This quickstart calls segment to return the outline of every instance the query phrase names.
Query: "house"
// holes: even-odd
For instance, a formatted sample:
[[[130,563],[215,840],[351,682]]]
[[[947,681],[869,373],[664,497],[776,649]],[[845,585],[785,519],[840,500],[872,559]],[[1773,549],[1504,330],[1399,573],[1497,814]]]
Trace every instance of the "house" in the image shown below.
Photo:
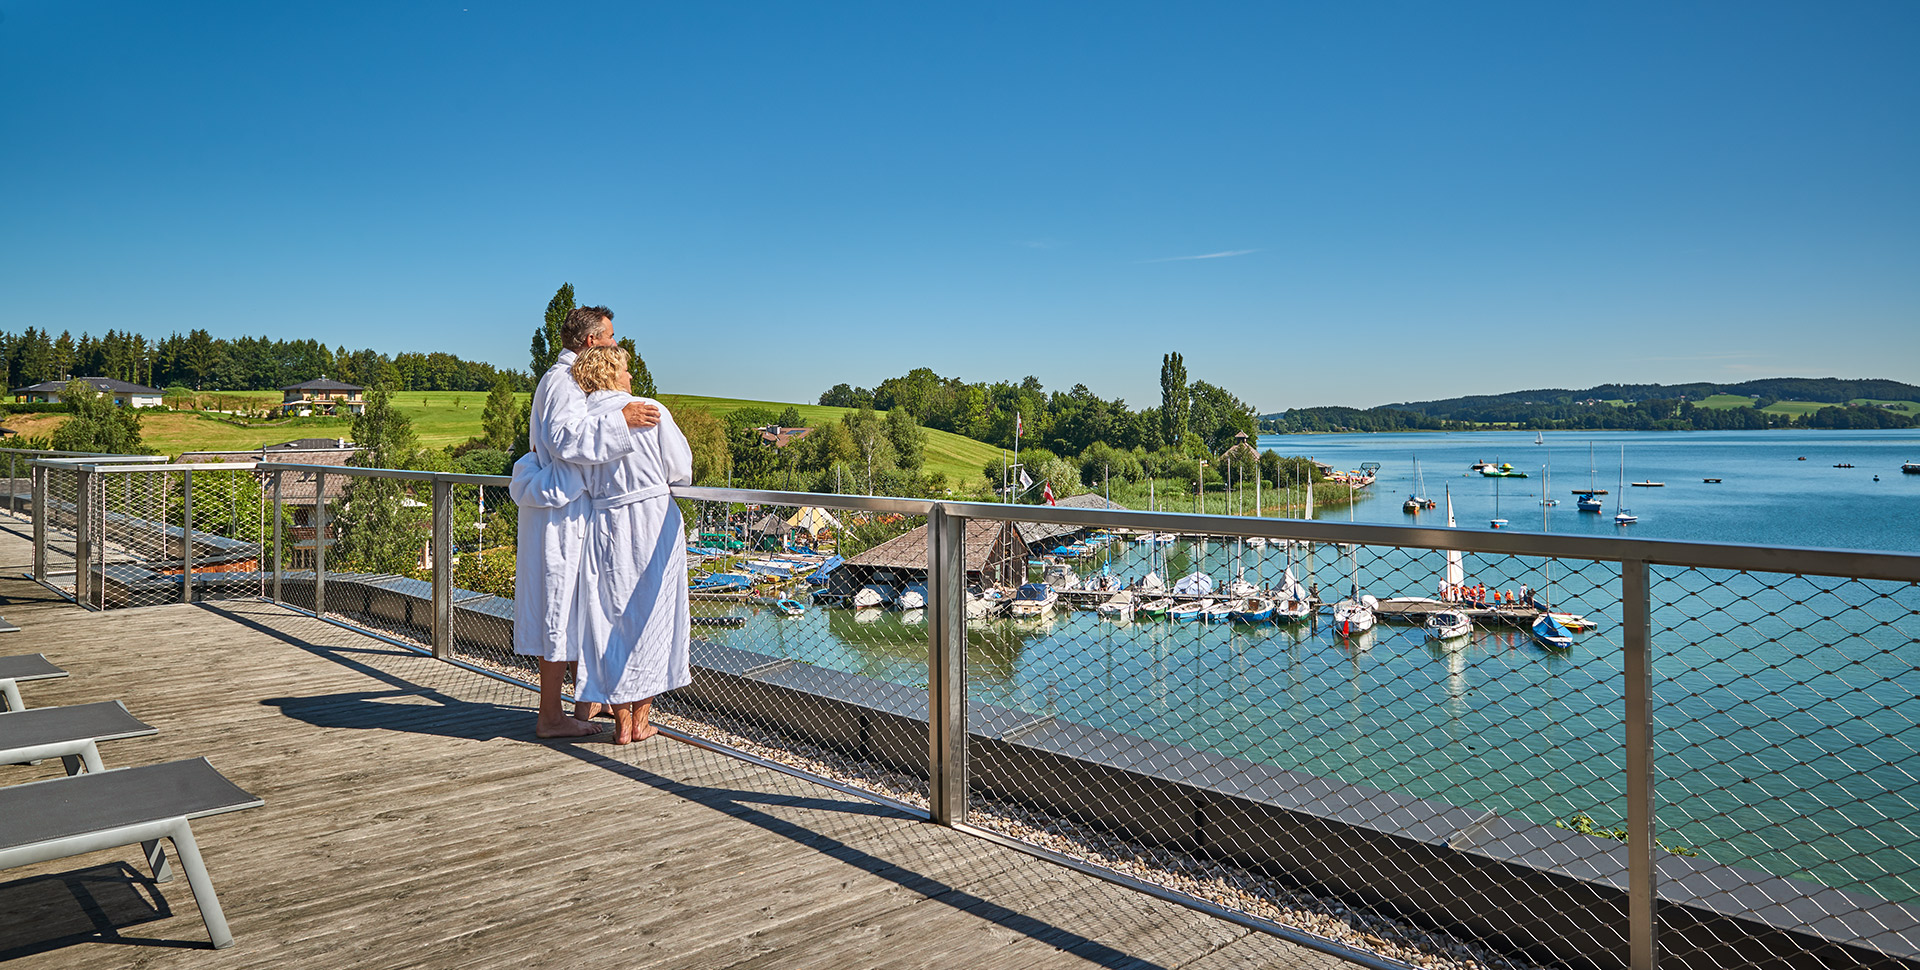
[[[322,378],[282,387],[283,401],[279,408],[291,415],[302,416],[314,415],[335,416],[346,414],[360,415],[364,410],[363,387]]]
[[[1092,527],[1062,523],[1020,522],[1017,527],[1025,544],[1037,550],[1047,550],[1084,538],[1096,529]],[[1095,493],[1085,493],[1058,500],[1055,507],[1064,508],[1085,508],[1115,510],[1128,510],[1125,506],[1110,501]]]
[[[927,526],[923,525],[849,558],[831,573],[828,594],[848,598],[863,585],[876,582],[898,587],[910,582],[925,582],[927,571]],[[1024,580],[1029,549],[1012,522],[985,519],[968,519],[965,528],[963,568],[969,585],[1012,586]]]
[[[162,407],[163,390],[109,378],[80,378],[100,392],[111,396],[114,404],[129,407]],[[59,403],[69,380],[43,382],[13,390],[16,398],[29,403]]]
[[[764,428],[758,429],[762,443],[770,445],[777,449],[783,449],[789,444],[800,439],[808,434],[813,429],[806,427],[782,427],[775,425],[770,425]]]
[[[319,538],[315,513],[316,503],[323,498],[328,505],[337,503],[345,493],[350,480],[344,475],[327,476],[323,497],[317,491],[314,473],[307,472],[287,472],[282,474],[279,496],[290,520],[286,537],[292,551],[289,564],[292,569],[312,568],[314,549]],[[178,463],[262,462],[267,461],[293,464],[346,466],[359,449],[352,442],[333,438],[314,438],[264,445],[253,451],[208,451],[184,453],[177,458]],[[326,537],[330,546],[336,537],[330,519]],[[258,474],[264,484],[271,481],[272,472]]]

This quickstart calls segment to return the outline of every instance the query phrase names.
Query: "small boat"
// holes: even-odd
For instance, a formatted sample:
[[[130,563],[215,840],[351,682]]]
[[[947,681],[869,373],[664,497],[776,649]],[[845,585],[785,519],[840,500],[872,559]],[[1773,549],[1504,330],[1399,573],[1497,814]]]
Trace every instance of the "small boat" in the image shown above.
[[[1621,506],[1621,500],[1624,496],[1616,496],[1616,514],[1614,518],[1616,525],[1623,526],[1637,522],[1637,516]],[[1621,449],[1620,476],[1620,490],[1624,492],[1624,445]]]
[[[1579,497],[1576,502],[1576,509],[1581,512],[1599,512],[1603,510],[1604,503],[1594,493],[1576,492]]]
[[[1126,619],[1131,618],[1135,611],[1133,593],[1123,590],[1098,605],[1095,610],[1100,616],[1118,619]]]
[[[1530,628],[1533,639],[1548,649],[1563,650],[1571,648],[1573,644],[1572,634],[1563,626],[1555,620],[1552,614],[1546,613],[1536,618]]]
[[[1495,486],[1495,503],[1494,516],[1490,521],[1490,527],[1494,529],[1501,529],[1508,525],[1508,520],[1500,516],[1500,500],[1499,479],[1496,477]]]
[[[1080,578],[1070,565],[1060,562],[1054,562],[1047,566],[1041,581],[1056,590],[1071,590],[1077,588],[1082,584]]]
[[[790,599],[780,599],[774,606],[775,611],[784,616],[791,617],[803,615],[805,611],[805,607],[797,601]]]
[[[1187,575],[1176,581],[1171,590],[1175,597],[1199,597],[1212,595],[1215,587],[1210,576],[1202,572],[1196,571]]]
[[[1351,599],[1339,601],[1333,608],[1333,621],[1336,632],[1342,637],[1352,637],[1372,628],[1377,620],[1370,603],[1374,597],[1366,596],[1357,601]]]
[[[890,588],[874,584],[868,584],[860,588],[853,596],[852,604],[856,609],[877,608],[890,604],[893,599],[893,594]]]
[[[966,619],[986,619],[998,615],[1006,606],[1006,599],[999,589],[989,590],[969,590],[965,609]]]
[[[1194,622],[1202,619],[1204,608],[1200,602],[1196,601],[1180,602],[1169,608],[1166,615],[1172,619],[1183,622]]]
[[[1903,473],[1910,474],[1920,474],[1920,462],[1910,462],[1904,462],[1901,469]]]
[[[1566,613],[1548,613],[1552,618],[1562,626],[1568,630],[1576,633],[1587,632],[1598,628],[1598,623],[1583,615]]]
[[[744,592],[752,586],[753,576],[741,574],[723,573],[715,573],[691,578],[689,585],[689,592]]]
[[[1267,540],[1263,537],[1249,537],[1245,541],[1247,546],[1255,548],[1264,548],[1267,544]]]
[[[1545,445],[1543,432],[1536,431],[1536,439],[1534,444],[1539,445]]]
[[[1665,483],[1647,480],[1628,483],[1635,487],[1664,487]]]
[[[1718,484],[1722,483],[1722,479],[1718,478],[1704,478],[1702,483],[1713,484]]]
[[[919,609],[924,608],[927,603],[927,589],[924,583],[916,581],[906,585],[899,594],[894,605],[901,610]]]
[[[1230,617],[1234,622],[1260,623],[1269,621],[1273,614],[1274,604],[1271,598],[1256,596],[1244,599],[1230,612]]]
[[[1174,605],[1174,601],[1164,597],[1142,602],[1135,609],[1136,616],[1156,619],[1165,617]]]
[[[1270,620],[1277,624],[1291,624],[1305,621],[1311,616],[1313,611],[1309,602],[1305,598],[1276,600]]]
[[[1037,618],[1050,613],[1058,601],[1058,593],[1045,583],[1029,583],[1021,586],[1011,604],[1010,611],[1017,618]]]
[[[1497,466],[1481,468],[1481,473],[1484,477],[1501,478],[1524,478],[1528,477],[1527,473],[1515,470],[1510,463],[1502,463]]]
[[[1444,610],[1429,614],[1424,625],[1427,638],[1433,640],[1448,640],[1470,635],[1472,628],[1471,621],[1463,612]]]
[[[1237,605],[1237,601],[1231,600],[1213,600],[1206,603],[1202,610],[1205,621],[1211,623],[1224,623],[1229,621]]]
[[[1832,467],[1837,468],[1849,469],[1855,467],[1852,463],[1843,463],[1835,463]]]

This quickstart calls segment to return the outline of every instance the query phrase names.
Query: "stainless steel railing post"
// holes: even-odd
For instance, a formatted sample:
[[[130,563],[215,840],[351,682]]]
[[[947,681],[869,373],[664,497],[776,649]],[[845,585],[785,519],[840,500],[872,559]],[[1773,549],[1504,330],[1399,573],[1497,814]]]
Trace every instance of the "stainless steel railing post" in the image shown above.
[[[1656,850],[1654,844],[1654,775],[1652,702],[1650,572],[1645,560],[1622,561],[1623,677],[1627,814],[1629,966],[1633,970],[1654,970],[1658,963],[1656,912]]]
[[[325,616],[325,561],[328,529],[325,498],[325,472],[316,472],[314,476],[315,484],[315,509],[314,518],[315,528],[313,606],[315,616]]]
[[[948,514],[943,505],[935,504],[929,512],[928,531],[929,664],[928,668],[929,786],[930,814],[934,822],[949,826],[966,819],[967,755],[964,533],[966,519]]]
[[[275,471],[273,475],[273,489],[272,510],[273,520],[272,601],[278,603],[283,602],[282,589],[284,553],[282,516],[283,512],[283,496],[282,492],[283,472]]]
[[[433,481],[431,490],[432,513],[431,551],[432,557],[432,648],[435,657],[444,659],[451,654],[452,630],[451,626],[452,614],[452,512],[451,483],[437,478]]]
[[[31,467],[34,551],[33,572],[35,581],[48,584],[47,557],[47,532],[48,528],[47,499],[47,469],[43,467]]]
[[[77,602],[90,607],[92,598],[91,570],[93,539],[91,529],[93,505],[92,490],[94,472],[84,467],[77,467],[75,473],[77,482],[75,544],[75,597]]]
[[[193,563],[193,474],[191,468],[183,472],[183,511],[181,544],[182,586],[181,603],[192,603]]]

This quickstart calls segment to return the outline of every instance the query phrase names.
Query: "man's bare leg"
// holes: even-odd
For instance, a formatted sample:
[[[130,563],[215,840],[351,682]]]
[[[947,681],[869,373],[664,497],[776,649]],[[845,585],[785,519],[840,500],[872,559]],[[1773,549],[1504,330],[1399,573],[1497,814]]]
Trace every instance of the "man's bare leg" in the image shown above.
[[[632,705],[633,725],[632,741],[642,741],[657,734],[657,728],[651,724],[650,716],[652,697]]]
[[[540,680],[540,692],[536,732],[538,738],[565,738],[590,736],[601,732],[597,726],[565,715],[562,706],[563,685],[567,664],[563,662],[541,660],[539,664]]]

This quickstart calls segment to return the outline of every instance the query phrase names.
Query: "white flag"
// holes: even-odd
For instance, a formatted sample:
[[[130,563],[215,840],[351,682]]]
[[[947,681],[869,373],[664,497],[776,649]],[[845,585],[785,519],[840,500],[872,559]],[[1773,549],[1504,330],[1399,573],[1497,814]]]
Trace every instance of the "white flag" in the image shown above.
[[[1018,482],[1020,490],[1024,491],[1028,489],[1033,485],[1032,481],[1023,468],[1019,472]]]

